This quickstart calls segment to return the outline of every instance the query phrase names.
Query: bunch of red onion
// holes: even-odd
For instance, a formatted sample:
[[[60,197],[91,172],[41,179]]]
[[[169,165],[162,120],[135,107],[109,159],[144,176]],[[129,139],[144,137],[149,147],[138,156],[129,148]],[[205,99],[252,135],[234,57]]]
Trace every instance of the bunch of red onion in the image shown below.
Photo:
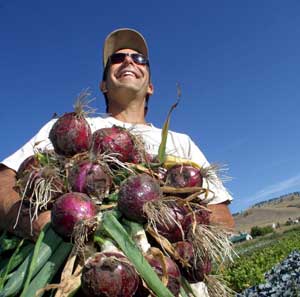
[[[36,197],[41,182],[52,180],[47,204],[51,200],[51,222],[54,230],[64,238],[74,237],[74,232],[86,232],[88,236],[94,232],[94,220],[99,212],[99,205],[103,205],[110,194],[117,194],[118,199],[116,207],[126,219],[145,225],[151,240],[156,239],[157,245],[162,247],[160,252],[150,249],[144,256],[175,297],[179,295],[182,274],[190,283],[203,281],[206,275],[210,273],[215,254],[210,252],[209,248],[215,238],[210,226],[210,218],[209,211],[195,203],[187,194],[182,195],[180,190],[186,188],[202,189],[204,175],[200,169],[189,165],[176,165],[168,169],[159,170],[151,168],[151,157],[146,153],[142,142],[127,130],[117,126],[99,129],[92,133],[81,104],[77,104],[74,112],[66,113],[55,122],[50,132],[49,136],[54,148],[54,160],[45,165],[37,156],[31,156],[22,163],[18,172],[19,190],[24,197]],[[140,297],[149,295],[149,290],[144,288],[134,267],[121,252],[107,252],[96,253],[86,261],[81,278],[83,293],[87,296],[131,296]],[[122,169],[126,170],[120,185],[114,182],[115,175],[123,176]],[[175,189],[173,193],[165,194],[161,186]],[[137,166],[127,163],[140,163],[149,165],[149,167]],[[81,223],[88,228],[75,230]],[[219,250],[216,257],[223,252]]]

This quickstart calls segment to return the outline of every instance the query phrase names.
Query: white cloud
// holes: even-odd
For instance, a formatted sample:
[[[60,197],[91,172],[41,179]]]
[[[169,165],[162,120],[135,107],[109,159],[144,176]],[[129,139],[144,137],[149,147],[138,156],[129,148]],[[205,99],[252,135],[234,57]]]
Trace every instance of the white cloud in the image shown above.
[[[282,195],[284,191],[292,190],[292,188],[296,187],[300,187],[300,174],[297,175],[292,177],[275,184],[271,185],[268,186],[262,189],[247,199],[249,203],[250,202],[256,202],[261,201],[265,199],[274,198],[278,195]]]

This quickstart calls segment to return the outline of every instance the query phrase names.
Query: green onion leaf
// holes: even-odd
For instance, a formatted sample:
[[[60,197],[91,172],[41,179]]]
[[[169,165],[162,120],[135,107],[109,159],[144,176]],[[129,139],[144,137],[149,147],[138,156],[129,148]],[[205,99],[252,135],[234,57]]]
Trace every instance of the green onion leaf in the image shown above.
[[[137,271],[147,284],[150,289],[159,297],[174,297],[167,287],[165,287],[157,275],[152,268],[123,227],[112,213],[107,212],[103,214],[102,223],[101,225],[105,232],[109,234],[117,243],[119,247],[127,257],[132,263]]]

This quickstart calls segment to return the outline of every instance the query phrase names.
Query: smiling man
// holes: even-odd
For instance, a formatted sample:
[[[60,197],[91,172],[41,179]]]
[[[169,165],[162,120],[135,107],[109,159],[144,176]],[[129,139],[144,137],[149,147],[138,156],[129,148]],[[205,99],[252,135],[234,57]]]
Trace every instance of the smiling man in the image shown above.
[[[105,98],[107,115],[100,117],[87,118],[93,132],[98,129],[115,125],[130,129],[134,133],[142,136],[148,153],[153,156],[157,155],[161,137],[161,129],[154,127],[151,123],[147,123],[146,118],[149,97],[153,94],[154,89],[151,81],[149,56],[147,44],[143,36],[138,32],[132,29],[122,28],[110,33],[105,40],[103,50],[103,78],[100,84],[100,88]],[[19,207],[20,197],[14,189],[16,178],[16,172],[23,160],[34,154],[34,149],[49,149],[53,147],[49,139],[49,132],[57,119],[53,119],[43,126],[39,132],[19,150],[1,162],[0,167],[0,228],[8,227],[12,230]],[[211,218],[212,222],[231,228],[235,225],[228,206],[232,198],[220,181],[213,184],[204,181],[212,192],[207,198],[208,206],[212,211]],[[169,131],[166,149],[166,153],[191,160],[203,167],[209,166],[209,162],[188,135]],[[13,231],[21,236],[30,237],[30,230],[28,220],[28,213],[22,212],[17,226]],[[35,237],[40,229],[50,218],[49,212],[43,212],[33,224]]]
[[[100,84],[100,88],[105,98],[107,115],[87,118],[92,131],[117,125],[129,129],[133,133],[142,137],[145,144],[147,153],[153,156],[157,156],[159,146],[161,142],[161,129],[155,127],[146,121],[146,116],[148,108],[148,101],[154,90],[151,81],[148,47],[144,38],[140,33],[132,29],[122,28],[110,33],[105,40],[103,51],[103,78]],[[43,126],[37,134],[21,148],[13,154],[1,162],[0,167],[0,228],[6,228],[23,237],[36,238],[40,230],[50,219],[50,211],[42,212],[33,223],[33,234],[30,233],[30,221],[27,209],[23,209],[20,214],[17,226],[13,227],[16,221],[20,203],[20,196],[14,189],[16,178],[16,173],[21,163],[28,157],[34,154],[34,148],[42,150],[54,148],[49,138],[49,132],[57,119],[53,119]],[[204,201],[208,203],[207,207],[212,210],[211,221],[216,224],[220,224],[227,228],[231,228],[235,225],[227,205],[233,199],[219,180],[210,184],[205,178],[203,187],[208,187],[211,191]],[[188,135],[169,131],[166,147],[166,153],[193,161],[203,167],[207,167],[210,165],[203,154]],[[197,290],[200,296],[204,296],[200,285]]]
[[[122,49],[117,51],[110,56],[109,57],[105,67],[105,75],[100,87],[103,93],[106,96],[108,105],[108,112],[114,117],[119,120],[130,123],[135,123],[146,124],[144,109],[147,99],[153,92],[153,86],[150,81],[149,64],[148,59],[144,56],[136,51],[131,49]]]
[[[147,43],[144,38],[139,32],[129,29],[120,29],[109,34],[104,43],[103,62],[104,69],[103,80],[100,87],[106,99],[107,110],[114,118],[127,123],[132,123],[147,124],[145,118],[149,98],[153,93],[154,88],[151,82],[150,73],[150,67]],[[215,192],[215,196],[208,205],[212,212],[211,218],[212,222],[219,224],[230,229],[234,228],[234,221],[228,208],[228,205],[232,198],[220,182],[218,185],[210,185]],[[175,152],[176,155],[190,159],[196,162],[202,166],[209,166],[208,162],[202,153],[189,138],[181,134],[170,132],[168,143],[169,152]],[[152,136],[157,140],[153,147],[153,141],[149,141],[152,145],[151,153],[157,154],[158,145],[160,142],[160,130],[158,135],[156,129]]]

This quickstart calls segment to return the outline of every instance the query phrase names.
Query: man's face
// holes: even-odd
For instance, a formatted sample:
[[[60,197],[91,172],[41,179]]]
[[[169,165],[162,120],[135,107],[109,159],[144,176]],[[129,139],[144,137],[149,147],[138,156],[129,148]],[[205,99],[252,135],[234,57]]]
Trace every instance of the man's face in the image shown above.
[[[144,97],[148,94],[151,95],[153,92],[153,87],[150,82],[149,71],[148,66],[135,63],[131,57],[127,55],[123,61],[118,63],[112,63],[109,68],[107,74],[106,81],[102,82],[101,89],[104,93],[105,91],[109,98],[114,98],[114,92],[123,92],[125,96],[125,94],[129,92],[129,94],[135,94]],[[127,53],[131,54],[137,52],[131,49],[123,49],[116,52],[117,53]]]

